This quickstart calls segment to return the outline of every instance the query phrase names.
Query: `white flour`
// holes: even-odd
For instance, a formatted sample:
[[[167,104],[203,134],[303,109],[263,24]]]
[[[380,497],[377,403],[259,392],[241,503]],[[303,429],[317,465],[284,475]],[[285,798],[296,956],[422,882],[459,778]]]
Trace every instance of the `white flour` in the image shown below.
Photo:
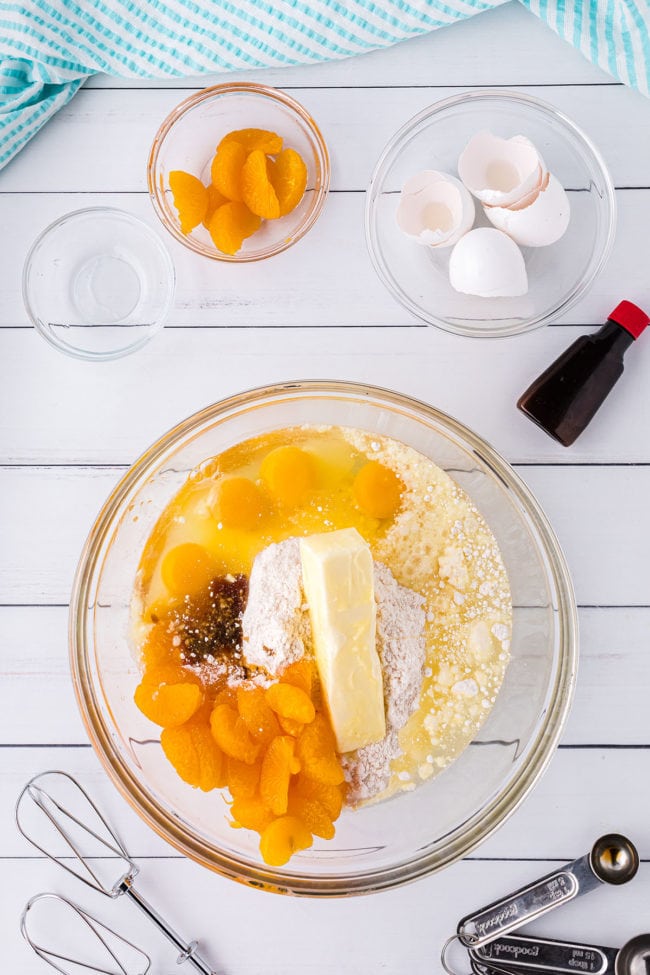
[[[412,590],[399,585],[389,569],[383,564],[374,562],[375,597],[377,602],[377,634],[378,650],[383,672],[387,733],[383,741],[366,746],[342,758],[348,789],[348,802],[355,803],[369,799],[386,789],[390,779],[392,760],[400,755],[400,749],[397,732],[403,727],[419,703],[426,649],[424,632],[425,618],[423,597]]]
[[[383,671],[388,727],[398,730],[404,726],[409,716],[418,705],[425,659],[425,647],[424,628],[425,624],[424,599],[419,593],[398,584],[388,567],[378,562],[374,562],[374,583],[377,606],[377,626],[378,648]]]
[[[275,677],[292,663],[300,659],[311,642],[310,622],[302,588],[302,575],[299,538],[291,538],[279,543],[271,544],[256,556],[250,575],[248,599],[242,620],[243,652],[246,663],[250,666],[262,668]]]
[[[386,788],[390,779],[391,761],[401,753],[397,734],[419,704],[425,653],[423,596],[398,584],[386,565],[374,562],[374,582],[377,605],[377,646],[383,673],[387,734],[384,740],[345,755],[342,760],[348,788],[348,801],[356,803],[372,797]],[[268,546],[255,559],[250,577],[248,600],[242,621],[244,658],[248,665],[262,668],[275,677],[311,649],[311,634],[308,611],[303,591],[299,539],[293,538]]]

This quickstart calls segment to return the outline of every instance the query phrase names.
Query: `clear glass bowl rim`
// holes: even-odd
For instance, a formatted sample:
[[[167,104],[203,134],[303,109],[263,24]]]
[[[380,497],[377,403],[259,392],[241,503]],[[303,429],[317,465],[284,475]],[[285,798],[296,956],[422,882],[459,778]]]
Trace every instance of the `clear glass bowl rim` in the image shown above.
[[[485,338],[499,338],[534,330],[550,323],[569,311],[586,292],[603,269],[612,251],[616,232],[617,210],[615,188],[603,156],[590,138],[573,120],[550,103],[531,95],[503,89],[480,89],[451,96],[434,103],[411,118],[394,134],[384,148],[374,168],[367,190],[364,222],[366,242],[371,262],[380,280],[397,301],[419,319],[428,324],[456,334]],[[375,240],[373,217],[378,194],[377,187],[385,169],[409,134],[423,122],[448,109],[471,102],[501,98],[540,110],[555,122],[559,121],[573,132],[592,154],[599,169],[604,188],[604,196],[608,205],[609,220],[600,258],[588,274],[579,281],[571,294],[561,303],[549,311],[506,329],[492,332],[489,328],[457,325],[445,319],[435,317],[425,318],[405,293],[395,286],[378,256]]]
[[[179,242],[201,256],[227,263],[249,263],[259,261],[283,252],[304,237],[320,216],[329,190],[331,171],[329,154],[325,140],[316,122],[301,104],[285,92],[272,87],[251,82],[228,82],[206,88],[189,96],[177,105],[162,122],[153,140],[147,163],[147,182],[149,194],[155,211],[166,230]],[[177,121],[189,111],[204,101],[217,97],[244,92],[270,98],[292,110],[307,126],[318,148],[321,179],[316,198],[304,221],[290,236],[268,251],[258,254],[226,255],[209,249],[181,233],[179,229],[168,220],[160,198],[161,191],[155,177],[159,158],[165,139]]]
[[[158,235],[147,223],[129,212],[118,207],[99,206],[81,208],[64,214],[53,221],[42,230],[33,242],[24,261],[22,275],[22,290],[23,304],[32,323],[37,331],[52,347],[76,359],[88,361],[109,361],[124,357],[142,348],[162,329],[171,308],[175,293],[176,277],[175,267],[167,249]],[[96,353],[87,350],[83,350],[59,341],[42,324],[34,309],[30,296],[30,289],[28,279],[36,252],[50,233],[66,222],[92,213],[118,215],[142,229],[156,246],[166,265],[169,275],[169,283],[168,294],[163,314],[159,318],[155,327],[135,343],[122,349]]]
[[[99,513],[82,550],[73,585],[69,619],[69,643],[72,680],[81,716],[95,751],[114,785],[145,823],[181,853],[222,875],[268,891],[314,896],[347,896],[389,889],[426,876],[462,858],[494,832],[518,808],[546,769],[567,721],[575,687],[578,653],[578,622],[572,582],[562,550],[548,520],[533,495],[509,464],[483,439],[452,417],[417,399],[379,387],[344,381],[311,380],[287,382],[260,387],[226,398],[190,416],[162,436],[132,466],[115,487]],[[176,445],[200,433],[204,425],[243,407],[253,407],[297,393],[349,397],[371,397],[375,402],[411,411],[437,423],[457,437],[486,464],[523,507],[540,538],[554,581],[557,599],[558,659],[547,710],[521,773],[487,805],[480,820],[441,848],[398,864],[351,876],[346,874],[311,877],[295,874],[288,868],[252,866],[206,845],[158,807],[146,790],[124,764],[102,717],[99,695],[91,677],[89,659],[92,649],[87,632],[88,605],[95,575],[116,518],[128,502],[129,496],[146,482],[148,476],[165,455],[171,456]]]

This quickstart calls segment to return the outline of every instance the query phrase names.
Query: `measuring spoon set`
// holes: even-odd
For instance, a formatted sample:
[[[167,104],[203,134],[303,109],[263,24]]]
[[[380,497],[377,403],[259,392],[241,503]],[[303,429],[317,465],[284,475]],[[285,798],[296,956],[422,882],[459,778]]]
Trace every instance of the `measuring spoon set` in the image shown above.
[[[515,930],[555,908],[604,885],[621,886],[636,876],[639,865],[638,853],[632,842],[621,834],[607,834],[597,840],[588,854],[563,866],[515,892],[468,915],[459,922],[456,934],[446,942],[442,952],[442,966],[449,975],[467,975],[451,966],[449,958],[454,945],[465,947],[472,975],[529,975],[535,973],[558,975],[580,972],[590,975],[650,975],[650,934],[642,934],[630,940],[621,949],[510,934]]]

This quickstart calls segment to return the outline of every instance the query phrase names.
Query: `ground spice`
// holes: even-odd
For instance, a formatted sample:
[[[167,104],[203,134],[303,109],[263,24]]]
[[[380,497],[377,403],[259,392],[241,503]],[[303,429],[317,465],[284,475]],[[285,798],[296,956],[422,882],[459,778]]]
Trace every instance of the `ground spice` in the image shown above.
[[[177,639],[183,664],[187,666],[201,665],[207,658],[230,657],[240,655],[242,640],[242,616],[248,595],[248,581],[244,575],[217,577],[210,582],[206,590],[197,595],[186,595],[180,607],[171,611],[169,627]]]

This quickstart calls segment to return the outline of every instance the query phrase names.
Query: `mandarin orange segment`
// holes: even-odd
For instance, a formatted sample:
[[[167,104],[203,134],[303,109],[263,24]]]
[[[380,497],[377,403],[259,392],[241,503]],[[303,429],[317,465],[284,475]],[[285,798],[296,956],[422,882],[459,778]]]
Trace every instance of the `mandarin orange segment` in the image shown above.
[[[276,683],[266,689],[266,699],[270,707],[280,716],[302,724],[306,724],[314,720],[315,714],[315,708],[309,696],[300,688],[287,683]]]
[[[317,713],[314,721],[305,726],[296,746],[302,770],[306,776],[329,785],[340,785],[344,780],[343,772],[336,751],[334,736],[328,721],[323,714]]]
[[[280,866],[288,862],[292,855],[311,846],[313,839],[311,834],[299,818],[285,815],[269,824],[263,832],[260,841],[260,852],[265,862],[270,865]]]
[[[217,148],[218,152],[225,144],[231,141],[235,141],[241,144],[245,149],[248,154],[255,150],[260,150],[265,154],[275,155],[281,152],[283,142],[282,138],[274,132],[257,128],[245,128],[247,129],[235,130],[230,132],[221,140]]]
[[[324,839],[329,840],[335,836],[335,827],[325,807],[316,799],[312,799],[299,796],[291,796],[289,800],[288,809],[289,814],[298,817],[311,833]]]
[[[229,810],[234,821],[233,825],[253,830],[261,834],[273,820],[273,815],[267,808],[259,797],[250,798],[236,797]]]
[[[240,249],[245,239],[251,236],[259,229],[261,222],[260,216],[253,215],[244,203],[238,202],[231,202],[223,205],[216,210],[210,221],[208,228],[211,238],[217,249],[226,254],[233,255]]]
[[[278,721],[281,728],[284,733],[290,735],[295,738],[299,737],[304,727],[304,724],[296,720],[278,715]]]
[[[190,729],[185,726],[174,728],[163,729],[160,738],[162,748],[165,755],[183,781],[197,788],[201,779],[201,768],[199,755],[194,745]]]
[[[372,517],[379,519],[384,519],[393,516],[399,507],[404,486],[400,478],[389,468],[376,461],[369,461],[360,469],[355,478],[352,487],[354,498],[361,509]]]
[[[220,146],[211,165],[211,180],[216,189],[230,201],[242,201],[244,198],[242,194],[242,172],[248,153],[244,146],[232,139]]]
[[[264,745],[268,745],[272,739],[280,734],[280,727],[275,714],[266,701],[265,689],[257,686],[237,687],[236,701],[240,716],[253,738]]]
[[[263,758],[260,779],[260,795],[264,803],[274,814],[279,816],[286,813],[288,804],[288,792],[292,771],[296,766],[296,761],[294,753],[295,745],[294,739],[288,736],[278,736],[270,744]]]
[[[198,178],[189,173],[179,170],[169,172],[169,183],[173,196],[173,201],[179,217],[181,232],[185,235],[189,234],[204,219],[208,204],[208,193],[206,188]]]
[[[149,630],[141,649],[141,660],[145,669],[161,664],[168,664],[179,659],[179,652],[173,643],[173,634],[166,623],[155,623]]]
[[[206,693],[202,704],[190,721],[193,723],[198,723],[203,725],[210,731],[210,718],[214,705],[210,698]]]
[[[269,176],[279,202],[281,216],[288,214],[300,203],[305,191],[307,180],[307,168],[301,156],[294,149],[288,148],[279,153],[275,161],[269,162]]]
[[[260,467],[260,474],[273,497],[288,507],[295,507],[302,503],[317,484],[316,464],[309,453],[297,447],[289,445],[276,448],[265,456]]]
[[[261,768],[259,762],[250,765],[228,756],[226,760],[226,774],[227,784],[233,798],[251,798],[255,796],[258,788]]]
[[[247,157],[241,171],[241,198],[252,212],[265,219],[274,219],[280,216],[280,205],[274,188],[269,177],[269,167],[267,158],[263,150],[254,150]]]
[[[328,784],[341,784],[344,779],[342,768],[334,753],[329,756],[321,756],[318,760],[308,763],[301,759],[301,768],[304,768],[306,775],[310,776],[316,780]]]
[[[254,482],[248,478],[242,477],[230,477],[221,481],[218,490],[217,501],[219,518],[224,527],[247,530],[252,530],[258,526],[263,518],[266,506],[263,494]]]
[[[301,688],[306,694],[311,696],[312,691],[313,669],[312,661],[304,657],[288,666],[280,675],[280,682],[295,686]]]
[[[211,182],[207,187],[208,199],[208,203],[205,215],[202,222],[206,229],[209,229],[209,224],[213,216],[217,209],[229,201]]]
[[[215,707],[218,705],[227,705],[234,709],[237,709],[237,688],[225,685],[218,690],[214,698],[213,706]]]
[[[162,729],[160,740],[163,752],[183,781],[205,792],[226,785],[223,773],[223,757],[210,732],[208,725],[195,719],[178,727]]]
[[[168,685],[187,683],[200,685],[200,680],[198,676],[189,671],[181,665],[180,661],[170,659],[168,662],[146,667],[141,676],[141,685],[149,687],[153,691],[163,684]]]
[[[163,558],[161,564],[161,571],[162,581],[172,597],[181,597],[194,594],[207,586],[211,580],[223,572],[223,568],[203,546],[191,542],[187,542],[176,546],[168,551]]]
[[[134,701],[141,712],[150,720],[163,727],[175,727],[183,724],[191,718],[203,703],[203,693],[200,687],[193,683],[164,683],[157,685],[142,681],[136,688],[134,695]]]
[[[185,727],[189,728],[193,743],[199,757],[200,771],[199,787],[203,792],[218,788],[222,788],[226,785],[225,770],[225,757],[214,741],[207,720],[199,717],[200,712]]]
[[[302,772],[292,780],[290,787],[290,803],[293,798],[298,798],[316,800],[323,806],[331,820],[335,821],[340,815],[343,804],[343,788],[338,785],[331,785],[311,779]]]
[[[226,704],[218,704],[212,712],[210,719],[210,727],[215,740],[224,753],[247,764],[254,764],[260,752],[260,746],[250,735],[245,724],[235,709]]]

